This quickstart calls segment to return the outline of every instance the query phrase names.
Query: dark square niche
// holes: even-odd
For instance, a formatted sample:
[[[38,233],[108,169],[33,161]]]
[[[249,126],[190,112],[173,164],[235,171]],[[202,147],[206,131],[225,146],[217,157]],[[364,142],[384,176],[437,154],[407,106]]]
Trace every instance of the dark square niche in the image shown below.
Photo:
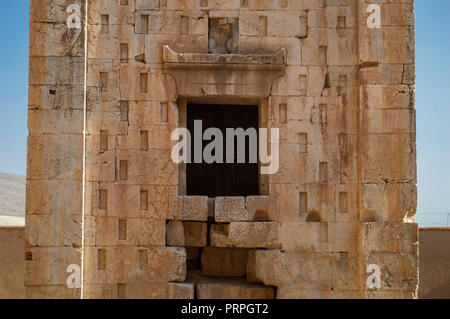
[[[218,54],[227,54],[238,53],[239,33],[239,22],[238,18],[209,18],[209,53]]]

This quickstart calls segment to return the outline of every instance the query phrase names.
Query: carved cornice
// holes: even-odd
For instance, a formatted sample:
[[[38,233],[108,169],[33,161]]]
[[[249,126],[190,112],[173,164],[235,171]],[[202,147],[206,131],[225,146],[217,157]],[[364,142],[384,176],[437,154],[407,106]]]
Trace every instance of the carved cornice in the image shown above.
[[[286,49],[282,48],[272,55],[264,54],[218,54],[184,53],[175,52],[167,46],[163,46],[163,65],[164,73],[171,76],[175,81],[179,96],[215,96],[266,97],[270,95],[271,89],[274,81],[285,74],[286,62]]]

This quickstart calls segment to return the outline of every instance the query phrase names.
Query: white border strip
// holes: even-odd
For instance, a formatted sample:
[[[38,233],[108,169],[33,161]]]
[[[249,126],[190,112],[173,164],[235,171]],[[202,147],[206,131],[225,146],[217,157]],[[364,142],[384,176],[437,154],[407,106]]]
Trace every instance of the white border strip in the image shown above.
[[[84,49],[85,53],[84,70],[84,98],[83,107],[84,111],[83,128],[83,158],[82,191],[82,208],[81,243],[82,246],[81,253],[81,299],[84,299],[84,268],[85,246],[85,220],[86,192],[86,147],[87,113],[87,85],[88,55],[88,0],[85,0],[85,19],[84,26],[85,38]]]

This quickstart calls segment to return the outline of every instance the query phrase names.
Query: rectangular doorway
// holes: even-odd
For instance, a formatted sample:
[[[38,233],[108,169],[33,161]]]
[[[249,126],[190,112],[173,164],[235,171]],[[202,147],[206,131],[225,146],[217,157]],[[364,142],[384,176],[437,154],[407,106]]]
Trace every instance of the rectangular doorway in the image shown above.
[[[226,155],[228,151],[226,146],[227,134],[227,128],[236,129],[241,128],[245,131],[252,128],[256,130],[256,145],[252,143],[254,151],[256,146],[256,157],[258,157],[259,120],[259,111],[258,106],[228,105],[217,105],[187,104],[187,127],[191,135],[191,152],[192,160],[194,156],[194,121],[202,121],[202,137],[207,128],[216,128],[221,131],[223,138],[223,163],[216,163],[208,164],[203,158],[202,163],[194,163],[194,159],[186,165],[186,190],[188,196],[206,196],[211,197],[244,196],[259,195],[259,171],[258,158],[255,162],[250,160],[250,142],[252,139],[248,136],[245,137],[245,163],[238,163],[238,142],[236,136],[234,144],[234,163],[227,163],[226,159]],[[203,140],[202,152],[211,141]]]

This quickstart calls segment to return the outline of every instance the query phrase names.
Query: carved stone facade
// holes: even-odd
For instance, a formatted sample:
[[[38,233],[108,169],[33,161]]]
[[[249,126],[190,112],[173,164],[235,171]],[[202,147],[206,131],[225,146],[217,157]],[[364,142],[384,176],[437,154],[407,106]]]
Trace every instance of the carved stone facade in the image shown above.
[[[369,298],[416,298],[418,265],[418,228],[413,221],[416,210],[416,163],[414,81],[414,39],[413,0],[377,1],[382,20],[379,29],[367,26],[369,0],[31,0],[31,17],[26,241],[26,288],[28,298],[141,298]],[[252,105],[258,108],[260,128],[279,128],[280,168],[276,174],[259,176],[259,195],[244,197],[224,197],[188,196],[186,166],[173,164],[170,153],[176,142],[170,139],[174,129],[188,125],[186,114],[190,103]],[[82,266],[82,289],[68,288],[68,265]],[[382,283],[378,289],[366,285],[368,265],[379,265]],[[79,7],[81,27],[77,29],[75,16]],[[88,36],[85,40],[86,11]],[[68,18],[76,26],[69,29]]]

